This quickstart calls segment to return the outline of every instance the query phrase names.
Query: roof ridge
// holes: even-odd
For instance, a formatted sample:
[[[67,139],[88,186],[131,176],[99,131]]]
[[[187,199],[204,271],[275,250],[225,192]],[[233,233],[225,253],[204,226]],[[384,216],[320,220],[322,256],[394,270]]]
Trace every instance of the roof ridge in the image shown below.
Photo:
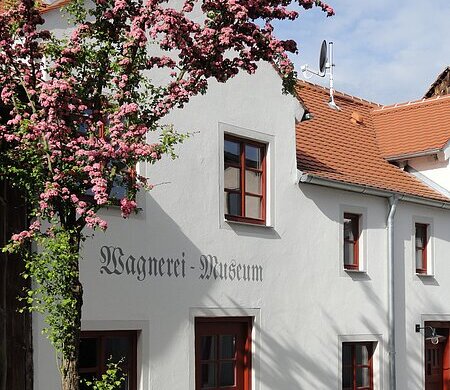
[[[423,97],[423,98],[427,98],[427,95],[432,94],[433,94],[433,90],[436,85],[443,80],[443,79],[447,73],[448,72],[450,71],[450,65],[448,65],[442,70],[444,71],[440,72],[434,81],[429,87],[427,91],[425,93]]]
[[[367,104],[371,106],[383,107],[380,103],[378,103],[356,96],[337,90],[334,90],[335,94],[335,96],[337,95],[342,98],[346,99],[350,99],[356,102],[360,101],[359,102]],[[297,84],[301,83],[312,88],[324,90],[329,92],[329,88],[323,86],[315,83],[310,82],[305,80],[297,79]]]
[[[416,100],[388,105],[381,106],[381,107],[373,110],[373,112],[379,112],[391,109],[402,108],[410,107],[414,105],[429,103],[433,103],[437,101],[445,101],[446,99],[450,99],[450,95],[445,95],[443,96],[439,95],[431,98],[424,98]]]

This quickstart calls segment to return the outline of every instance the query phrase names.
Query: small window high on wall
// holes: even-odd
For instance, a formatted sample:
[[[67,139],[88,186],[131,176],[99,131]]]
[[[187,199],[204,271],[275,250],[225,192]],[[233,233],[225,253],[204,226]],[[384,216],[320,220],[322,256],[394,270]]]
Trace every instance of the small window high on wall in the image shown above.
[[[196,390],[201,390],[205,389],[214,390],[224,389],[231,390],[251,390],[251,318],[247,317],[222,317],[206,318],[198,317],[195,321],[195,366]]]
[[[244,222],[254,224],[265,224],[266,220],[266,145],[261,143],[228,135],[225,135],[224,144],[224,211],[226,220]]]
[[[349,270],[359,270],[360,266],[360,252],[359,248],[360,228],[360,215],[358,214],[344,213],[343,227],[344,231],[343,239],[344,265],[344,269]]]
[[[426,275],[429,269],[428,264],[428,254],[427,256],[429,236],[428,231],[428,225],[421,223],[415,223],[415,255],[416,273]]]
[[[80,379],[91,381],[96,378],[100,378],[106,371],[108,362],[118,363],[121,360],[120,366],[126,379],[118,390],[137,390],[137,331],[84,331],[81,335],[79,358],[79,365]],[[86,390],[91,389],[82,382],[79,390]]]

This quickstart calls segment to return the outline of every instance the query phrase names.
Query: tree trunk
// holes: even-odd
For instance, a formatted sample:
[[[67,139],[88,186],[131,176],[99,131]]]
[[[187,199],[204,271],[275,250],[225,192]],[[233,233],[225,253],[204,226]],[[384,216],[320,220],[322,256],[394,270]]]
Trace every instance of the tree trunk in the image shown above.
[[[74,352],[65,355],[63,354],[61,372],[62,390],[79,390],[80,386],[79,367],[79,349],[81,330],[81,319],[83,299],[83,289],[79,277],[79,267],[80,235],[73,235],[71,241],[71,249],[75,255],[76,261],[74,261],[72,265],[75,276],[72,278],[71,287],[72,295],[76,302],[75,319],[69,319],[74,321],[73,323],[74,327],[71,333],[66,335],[66,346],[71,344],[70,350]]]
[[[61,367],[62,375],[62,390],[79,390],[79,383],[78,360],[78,356],[73,359],[64,359],[62,363],[62,369]]]

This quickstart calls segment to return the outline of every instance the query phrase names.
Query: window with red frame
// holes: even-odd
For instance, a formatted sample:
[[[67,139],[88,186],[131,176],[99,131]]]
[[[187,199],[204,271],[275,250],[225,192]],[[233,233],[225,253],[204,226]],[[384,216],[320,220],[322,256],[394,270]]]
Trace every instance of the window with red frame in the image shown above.
[[[127,196],[127,190],[131,184],[135,181],[136,173],[136,169],[127,169],[124,164],[116,164],[117,172],[115,176],[109,192],[108,198],[113,204],[117,204]],[[78,132],[86,137],[93,136],[89,134],[89,128],[86,122],[79,124]],[[95,133],[99,138],[103,139],[107,138],[104,124],[100,124],[96,129]],[[86,193],[88,201],[94,196],[92,189],[88,189]],[[85,113],[86,118],[87,117],[92,114],[92,110],[88,109]]]
[[[252,322],[250,317],[219,317],[217,318],[196,318],[195,325],[195,366],[196,390],[201,390],[205,389],[214,390],[224,389],[231,390],[251,390],[251,328]]]
[[[100,378],[106,371],[108,362],[118,363],[121,360],[120,366],[124,375],[125,379],[121,386],[118,390],[137,390],[137,331],[86,331],[81,334],[79,357],[79,371],[81,381],[80,390],[88,390],[85,380],[91,381],[96,378]]]
[[[370,342],[347,342],[342,344],[342,390],[373,390],[373,356],[374,344]]]
[[[416,273],[421,274],[427,274],[428,270],[427,263],[427,257],[428,235],[428,224],[415,223],[415,253]]]
[[[224,141],[224,211],[226,220],[239,221],[256,224],[265,224],[266,218],[266,145],[261,143],[226,135]]]
[[[351,270],[359,270],[359,248],[360,226],[360,215],[348,213],[344,213],[344,240],[343,244],[344,248],[344,268]]]

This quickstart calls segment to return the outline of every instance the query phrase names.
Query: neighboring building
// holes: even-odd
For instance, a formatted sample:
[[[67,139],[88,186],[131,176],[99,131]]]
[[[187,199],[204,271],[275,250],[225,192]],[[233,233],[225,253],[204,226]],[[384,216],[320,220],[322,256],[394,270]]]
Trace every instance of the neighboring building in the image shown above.
[[[443,70],[443,71],[437,78],[435,82],[431,85],[426,93],[425,92],[424,98],[430,98],[436,96],[441,96],[446,95],[450,93],[450,65]]]
[[[450,250],[450,200],[447,176],[447,143],[450,138],[450,96],[386,108],[339,92],[334,95],[340,111],[331,110],[327,105],[329,90],[299,80],[296,98],[281,94],[281,80],[272,66],[262,63],[255,75],[241,75],[224,85],[212,82],[207,95],[195,97],[183,110],[176,110],[166,119],[178,129],[196,131],[179,149],[180,159],[137,167],[156,183],[167,183],[137,197],[141,211],[125,222],[116,208],[103,211],[110,228],[83,243],[81,277],[85,290],[82,324],[81,377],[90,378],[101,373],[109,356],[125,358],[126,390],[189,390],[212,389],[244,390],[391,389],[394,357],[397,389],[450,389],[450,301],[450,268],[447,263]],[[41,332],[43,321],[33,316],[34,390],[59,389],[59,379],[53,351]],[[55,11],[48,10],[47,18],[51,28],[64,29]],[[431,331],[436,331],[439,343],[432,344]]]
[[[0,252],[0,390],[32,390],[33,371],[32,348],[31,315],[18,313],[23,304],[16,299],[23,294],[23,289],[29,284],[20,276],[25,270],[23,261],[17,256]],[[26,228],[26,208],[24,200],[10,185],[0,178],[0,248],[7,243],[12,234],[19,232]]]

